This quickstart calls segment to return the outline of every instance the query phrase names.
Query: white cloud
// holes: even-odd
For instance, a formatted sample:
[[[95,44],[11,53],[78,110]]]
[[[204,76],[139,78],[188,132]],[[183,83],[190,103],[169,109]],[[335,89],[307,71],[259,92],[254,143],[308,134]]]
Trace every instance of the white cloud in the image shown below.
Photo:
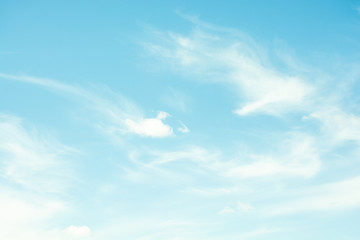
[[[65,233],[72,237],[78,238],[82,238],[87,237],[91,235],[91,231],[89,227],[87,226],[74,226],[72,225],[62,231],[66,232]]]
[[[224,175],[228,177],[241,178],[268,177],[280,176],[295,177],[310,177],[314,175],[317,171],[320,165],[319,161],[315,159],[308,163],[295,162],[287,163],[282,162],[269,158],[270,159],[258,160],[253,163],[246,165],[240,165],[228,170]]]
[[[335,142],[340,142],[348,140],[360,141],[360,117],[350,113],[347,113],[337,108],[332,108],[324,111],[320,111],[310,114],[310,118],[316,119],[321,122],[323,131],[328,140]]]
[[[129,131],[142,136],[153,137],[164,137],[173,135],[173,130],[170,126],[165,124],[162,120],[169,116],[168,114],[164,112],[160,112],[156,118],[147,118],[136,121],[130,119],[126,119],[125,121],[125,125],[127,126]]]
[[[0,239],[23,240],[21,239],[38,240],[43,240],[52,239],[56,240],[65,239],[52,223],[49,226],[49,220],[53,221],[58,214],[63,214],[71,208],[63,198],[68,192],[70,185],[76,184],[72,165],[66,160],[70,154],[77,151],[72,148],[64,145],[60,143],[55,139],[32,127],[30,127],[20,118],[0,113],[0,223],[1,228],[0,235]]]
[[[360,177],[356,177],[349,179],[345,180],[312,187],[295,192],[296,200],[283,201],[279,204],[269,206],[267,212],[272,215],[287,214],[292,214],[305,212],[312,211],[332,211],[356,208],[360,208]]]
[[[178,128],[178,132],[179,131],[183,133],[189,133],[190,131],[188,127],[183,123],[180,121],[179,122],[181,126],[181,127]]]
[[[14,80],[16,81],[28,83],[36,85],[38,85],[49,88],[49,89],[56,90],[70,94],[81,96],[86,96],[88,93],[82,89],[77,87],[59,82],[56,81],[51,79],[45,78],[41,78],[23,75],[15,75],[0,73],[0,77],[6,79]]]
[[[196,146],[190,146],[177,151],[168,151],[150,150],[146,150],[134,152],[129,156],[131,160],[138,165],[146,168],[155,170],[156,169],[165,168],[172,163],[177,162],[182,162],[185,164],[191,164],[195,163],[199,166],[202,166],[208,168],[214,168],[214,164],[218,161],[219,153],[211,152],[204,148]]]
[[[293,133],[292,136],[281,144],[278,150],[279,153],[274,154],[274,153],[266,155],[251,155],[254,161],[248,164],[238,164],[229,169],[225,172],[225,176],[229,177],[242,178],[265,177],[310,177],[317,173],[320,167],[321,163],[319,159],[319,154],[314,140],[312,137],[297,133]]]
[[[24,226],[25,227],[32,224],[35,224],[41,221],[51,218],[55,214],[60,212],[66,210],[66,205],[63,201],[46,196],[42,194],[27,192],[23,192],[9,188],[1,187],[0,190],[0,210],[2,214],[0,216],[0,223],[2,227],[6,226],[2,232],[3,234],[6,229],[10,233],[16,233],[16,229],[20,226]]]
[[[180,69],[184,69],[188,72],[199,75],[208,80],[232,85],[234,89],[238,90],[239,97],[245,100],[234,112],[240,115],[246,115],[254,113],[264,113],[273,115],[277,115],[297,109],[301,109],[307,104],[306,99],[314,90],[314,86],[307,82],[303,76],[290,74],[282,71],[276,70],[274,66],[268,62],[268,58],[264,52],[248,37],[223,29],[218,29],[202,24],[202,26],[196,25],[197,28],[188,36],[172,33],[168,34],[157,34],[158,38],[158,43],[145,45],[149,51],[162,57],[174,61]]]
[[[0,213],[0,225],[2,230],[0,232],[0,239],[9,239],[16,240],[27,239],[31,240],[60,239],[60,235],[55,230],[54,234],[45,223],[58,214],[66,212],[69,207],[62,198],[75,179],[69,162],[65,161],[65,157],[74,152],[74,149],[64,145],[33,128],[28,127],[20,118],[8,115],[0,114]]]
[[[197,146],[188,146],[176,151],[167,150],[163,151],[146,149],[134,151],[129,156],[132,162],[136,164],[132,170],[126,169],[127,173],[139,180],[139,177],[144,178],[144,171],[148,174],[153,171],[157,176],[162,175],[171,177],[190,174],[186,166],[195,165],[191,169],[210,175],[216,174],[217,177],[224,179],[232,180],[258,178],[309,178],[314,176],[319,170],[321,166],[318,145],[312,137],[301,133],[295,132],[290,134],[273,150],[266,154],[260,155],[252,153],[231,154],[230,156],[217,149],[209,149]],[[225,194],[228,188],[220,189],[210,189],[205,190],[193,189],[194,193],[208,195]],[[234,188],[230,191],[250,191],[246,187],[241,190]],[[179,167],[184,167],[184,171],[179,171]]]
[[[75,150],[60,143],[53,139],[37,133],[35,129],[31,131],[26,129],[19,118],[7,115],[0,115],[0,175],[4,178],[13,183],[19,184],[34,191],[45,192],[63,192],[69,185],[70,180],[74,180],[71,175],[71,172],[68,165],[64,159],[65,155]]]
[[[155,118],[146,118],[139,107],[124,97],[105,88],[97,88],[97,92],[103,91],[106,93],[98,94],[93,91],[89,91],[79,87],[49,79],[18,75],[20,76],[0,73],[0,77],[3,78],[42,86],[55,91],[68,94],[78,100],[90,110],[90,115],[95,114],[94,119],[96,119],[95,124],[91,121],[99,130],[115,138],[124,134],[131,133],[146,137],[167,137],[173,135],[173,128],[163,122],[163,120],[170,115],[164,112],[159,112],[159,115]],[[106,94],[106,98],[102,96]]]

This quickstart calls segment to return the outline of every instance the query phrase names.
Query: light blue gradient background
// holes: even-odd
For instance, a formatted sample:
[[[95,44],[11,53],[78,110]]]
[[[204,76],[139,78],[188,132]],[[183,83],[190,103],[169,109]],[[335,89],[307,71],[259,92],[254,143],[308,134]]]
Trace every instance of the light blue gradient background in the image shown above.
[[[308,239],[359,239],[360,175],[360,94],[360,1],[246,1],[0,1],[0,122],[11,124],[0,127],[0,175],[0,209],[7,210],[0,218],[0,238],[6,240],[34,239],[171,240]],[[173,54],[181,47],[175,38],[179,36],[196,41],[196,31],[221,39],[202,48],[189,50],[195,57],[213,50],[219,54],[231,44],[241,42],[256,52],[266,68],[283,76],[295,76],[316,90],[303,101],[289,110],[280,105],[278,115],[262,111],[238,116],[234,111],[252,99],[222,77],[229,76],[226,63],[215,70],[205,63],[209,59],[200,56],[198,64],[181,64],[183,59],[152,51],[152,45]],[[286,170],[268,175],[230,176],[231,169],[249,165],[267,158],[287,164],[296,153],[285,153],[291,148],[301,148],[303,139],[312,139],[311,154],[318,158],[320,165],[313,174],[306,176]],[[172,128],[172,136],[152,137],[134,133],[115,121],[127,119],[126,114],[144,119],[155,119],[160,110],[171,115],[160,122]],[[17,144],[41,156],[40,166],[25,163],[37,158],[20,159],[7,144],[15,134],[10,125],[24,133],[17,135]],[[62,185],[61,190],[50,191],[42,187],[33,187],[37,180]],[[50,201],[57,201],[66,206],[48,214],[40,215]],[[86,92],[87,97],[47,85],[48,81]],[[49,155],[59,164],[58,175],[47,171]],[[69,226],[85,226],[92,232],[68,233]],[[319,208],[318,201],[334,201],[334,207]],[[29,135],[34,145],[27,145],[20,139]],[[7,166],[14,166],[15,176],[6,175]],[[15,180],[25,176],[30,185]],[[29,76],[38,79],[38,83],[24,79]],[[189,129],[188,133],[181,132],[182,123]],[[16,209],[19,202],[19,209],[28,209],[21,215]],[[279,51],[289,58],[283,60],[278,55]],[[220,75],[206,75],[213,70]],[[10,222],[12,211],[17,218]]]

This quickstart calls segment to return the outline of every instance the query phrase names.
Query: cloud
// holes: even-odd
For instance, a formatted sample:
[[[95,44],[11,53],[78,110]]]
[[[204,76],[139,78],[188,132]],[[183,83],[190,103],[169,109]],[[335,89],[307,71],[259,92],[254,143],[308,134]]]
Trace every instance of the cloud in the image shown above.
[[[88,94],[88,92],[80,88],[70,85],[59,82],[56,81],[51,79],[45,78],[41,78],[23,75],[14,75],[2,73],[0,73],[0,78],[8,79],[32,84],[41,86],[46,87],[50,89],[59,91],[74,95],[76,95],[86,97]]]
[[[315,112],[309,115],[308,119],[315,119],[321,122],[321,127],[323,132],[327,139],[335,143],[351,140],[355,141],[360,142],[360,116],[357,116],[351,113],[347,113],[342,110],[338,108],[333,107],[322,111]]]
[[[37,194],[27,193],[1,188],[0,191],[0,212],[1,210],[0,221],[1,228],[0,235],[0,239],[23,240],[21,239],[36,240],[45,240],[49,239],[60,240],[65,240],[57,231],[53,231],[51,225],[53,225],[48,223],[54,221],[54,217],[67,211],[68,209],[65,203],[62,201],[49,196],[44,196]]]
[[[190,131],[188,127],[183,123],[180,121],[179,122],[181,126],[181,127],[178,128],[178,132],[179,131],[183,133],[189,133]]]
[[[171,61],[175,64],[176,68],[199,76],[207,82],[220,83],[231,86],[237,93],[242,102],[239,108],[233,111],[240,115],[247,115],[255,113],[263,113],[273,115],[278,115],[304,108],[310,95],[314,92],[315,87],[307,81],[303,75],[277,70],[264,52],[253,40],[243,34],[226,29],[214,27],[208,24],[199,23],[199,21],[193,21],[195,28],[190,35],[183,35],[175,33],[165,33],[157,32],[152,35],[157,37],[153,42],[144,45],[151,53]]]
[[[72,225],[62,231],[66,232],[65,233],[72,237],[81,238],[87,237],[91,235],[91,231],[89,227],[87,226],[74,226]]]
[[[75,150],[56,141],[55,139],[38,134],[35,129],[29,130],[24,127],[21,119],[13,116],[0,114],[0,175],[11,183],[15,183],[34,191],[45,192],[62,192],[69,187],[70,180],[74,180],[69,169],[69,165],[64,159],[64,157]]]
[[[238,202],[237,205],[237,209],[242,210],[240,211],[246,212],[251,211],[249,210],[253,209],[253,207],[250,203]]]
[[[173,135],[173,131],[172,127],[164,123],[165,118],[170,115],[168,113],[162,112],[155,118],[149,118],[145,117],[140,108],[124,97],[105,88],[97,87],[97,93],[94,91],[88,91],[83,88],[63,83],[50,79],[18,75],[12,75],[0,73],[0,78],[8,79],[42,86],[54,91],[67,94],[71,97],[73,97],[90,110],[92,114],[95,114],[94,118],[97,119],[95,126],[104,133],[115,138],[129,133],[138,135],[144,137],[167,137]],[[104,94],[100,94],[100,90],[104,90]]]
[[[2,186],[0,188],[0,211],[1,209],[0,223],[2,227],[7,226],[4,229],[8,230],[8,232],[16,232],[16,228],[19,226],[25,226],[37,223],[44,220],[51,218],[55,214],[60,212],[66,210],[66,204],[62,201],[58,199],[54,199],[48,196],[42,194],[31,192],[20,191]]]
[[[57,140],[33,127],[28,126],[23,120],[17,117],[3,114],[0,114],[0,224],[1,228],[0,235],[0,239],[9,239],[16,240],[27,239],[31,240],[54,239],[62,239],[56,230],[53,234],[50,226],[47,221],[52,220],[59,214],[62,214],[68,210],[70,206],[62,199],[68,192],[70,186],[76,184],[76,179],[70,162],[66,160],[71,154],[76,153],[75,149],[60,143]]]
[[[236,209],[241,211],[242,212],[248,212],[253,209],[253,207],[250,203],[238,202],[237,201]],[[235,209],[227,206],[226,206],[218,213],[221,215],[233,213],[235,212]]]
[[[281,203],[270,206],[267,212],[272,215],[293,214],[311,211],[333,211],[351,209],[360,207],[360,177],[355,177],[346,180],[310,187],[307,189],[299,190],[295,192],[296,200],[281,201]]]
[[[320,155],[316,141],[312,137],[302,133],[295,132],[286,135],[287,137],[271,151],[266,154],[260,155],[252,151],[248,153],[234,154],[227,154],[220,150],[207,148],[194,145],[180,148],[182,150],[173,151],[169,150],[139,149],[130,154],[130,159],[135,165],[133,170],[126,172],[132,172],[131,176],[139,176],[144,177],[143,172],[156,172],[157,176],[164,174],[172,177],[176,174],[192,174],[186,171],[186,166],[192,166],[192,169],[198,171],[222,178],[235,180],[257,178],[307,178],[313,177],[319,170],[321,166]],[[203,190],[204,195],[207,192],[214,194],[214,190]],[[178,169],[183,166],[184,172]],[[218,189],[217,191],[224,192]]]
[[[229,207],[225,206],[221,211],[219,211],[220,216],[221,215],[233,213],[235,212],[234,209],[233,209]]]
[[[126,119],[125,121],[125,125],[127,126],[129,131],[142,136],[155,137],[164,137],[173,135],[173,130],[170,126],[163,123],[163,119],[164,119],[169,116],[167,113],[163,112],[159,112],[158,116],[155,118],[147,118],[136,121],[130,119]]]
[[[265,155],[259,155],[251,154],[250,157],[254,160],[248,164],[238,164],[227,170],[224,175],[228,177],[243,178],[266,177],[305,177],[307,178],[315,175],[318,171],[321,165],[318,149],[317,149],[315,140],[311,137],[301,133],[292,133],[283,143],[279,145],[277,153],[272,153]]]
[[[263,157],[259,157],[265,159],[258,160],[250,164],[246,165],[239,165],[233,168],[228,170],[224,175],[228,177],[237,178],[245,178],[268,177],[304,177],[310,177],[314,175],[317,171],[321,163],[316,159],[310,159],[309,163],[295,162],[293,161],[289,163],[286,163],[269,158]]]
[[[131,161],[137,166],[147,170],[153,171],[157,171],[159,173],[168,173],[167,170],[171,171],[172,164],[176,164],[176,162],[179,167],[181,163],[183,166],[190,165],[194,164],[199,167],[208,170],[217,171],[221,171],[222,165],[219,153],[220,152],[214,151],[209,151],[208,149],[197,146],[188,146],[184,147],[180,150],[173,150],[175,151],[168,150],[140,149],[131,153],[130,156]],[[217,163],[221,164],[221,165],[217,165]]]

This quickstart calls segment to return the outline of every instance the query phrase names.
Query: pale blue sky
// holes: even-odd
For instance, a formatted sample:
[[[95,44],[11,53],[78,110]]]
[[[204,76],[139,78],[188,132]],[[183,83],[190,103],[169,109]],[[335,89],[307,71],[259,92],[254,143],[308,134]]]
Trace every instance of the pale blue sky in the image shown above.
[[[241,240],[360,239],[360,197],[360,1],[243,1],[90,1],[0,1],[0,239],[9,240],[119,240]]]

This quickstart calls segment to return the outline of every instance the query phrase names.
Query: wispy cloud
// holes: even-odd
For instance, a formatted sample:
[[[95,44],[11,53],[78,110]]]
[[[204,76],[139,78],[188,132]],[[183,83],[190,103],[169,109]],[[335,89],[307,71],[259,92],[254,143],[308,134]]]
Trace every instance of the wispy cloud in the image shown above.
[[[0,210],[2,214],[0,216],[0,226],[1,224],[0,238],[5,239],[20,240],[25,238],[33,240],[40,239],[38,240],[55,239],[65,239],[57,231],[53,231],[46,223],[54,218],[54,217],[67,211],[68,207],[62,200],[56,199],[52,196],[45,196],[41,194],[36,194],[22,191],[24,192],[1,187],[0,190]]]
[[[263,155],[256,154],[255,152],[243,153],[240,156],[236,154],[227,154],[219,149],[209,149],[195,145],[184,147],[180,150],[174,151],[169,150],[139,149],[130,154],[130,158],[135,165],[132,171],[128,170],[134,176],[145,176],[139,173],[155,171],[157,175],[162,174],[172,176],[182,174],[192,174],[187,170],[186,166],[192,166],[192,170],[203,171],[208,174],[215,174],[219,178],[224,178],[236,180],[242,179],[261,178],[265,179],[272,178],[309,178],[314,176],[319,170],[321,165],[320,154],[318,147],[312,137],[301,133],[291,133],[285,139],[275,150]],[[194,193],[209,195],[226,193],[230,188],[216,188],[201,190],[197,189]],[[240,190],[235,188],[231,188],[231,192]],[[184,171],[179,170],[183,167]]]
[[[192,18],[195,27],[191,34],[187,35],[154,31],[155,41],[144,45],[149,51],[163,58],[173,61],[177,69],[182,69],[187,72],[201,76],[206,81],[221,83],[226,85],[230,85],[238,91],[238,95],[241,100],[240,107],[233,111],[240,115],[246,115],[254,113],[264,113],[274,115],[279,115],[285,112],[302,109],[307,103],[307,99],[314,92],[315,88],[303,75],[277,70],[271,62],[263,50],[252,40],[248,37],[233,30],[233,31],[212,26],[209,24],[200,23]]]
[[[244,212],[247,212],[254,208],[250,203],[240,202],[238,202],[237,205],[237,209],[238,209]]]
[[[236,211],[230,207],[226,206],[220,211],[219,212],[220,216],[221,215],[233,213]]]
[[[282,202],[278,204],[270,206],[269,207],[268,213],[273,215],[284,214],[292,214],[313,211],[333,211],[356,208],[360,208],[360,193],[358,189],[360,188],[360,177],[354,177],[346,180],[310,187],[309,188],[295,191],[296,200],[280,201]]]
[[[12,75],[0,73],[0,78],[8,79],[37,85],[65,94],[69,94],[69,96],[74,97],[94,113],[96,121],[95,126],[105,133],[115,137],[127,134],[134,134],[145,137],[167,137],[173,135],[173,128],[164,122],[168,114],[160,111],[158,116],[154,118],[145,117],[142,110],[132,102],[124,97],[105,88],[100,88],[105,92],[101,95],[100,90],[96,91],[87,90],[81,87],[63,83],[50,79],[18,75]]]
[[[336,107],[332,107],[322,111],[315,112],[305,119],[314,119],[318,120],[321,124],[321,126],[323,133],[329,142],[336,143],[351,140],[355,141],[360,142],[360,117],[355,115],[351,113],[347,113],[344,111]]]
[[[1,160],[0,171],[1,176],[10,182],[18,184],[29,189],[41,192],[63,192],[69,185],[71,178],[69,163],[64,160],[67,155],[75,150],[58,142],[54,139],[38,134],[35,129],[29,130],[24,127],[21,119],[16,117],[2,114],[0,117],[0,152]]]
[[[254,209],[254,208],[251,204],[246,202],[242,202],[238,201],[235,207],[232,207],[226,206],[220,211],[219,212],[220,215],[234,213],[237,211],[235,210],[242,212],[248,212]]]
[[[191,131],[189,129],[183,122],[179,121],[180,125],[182,126],[178,128],[179,131],[183,133],[188,133]]]
[[[75,171],[70,161],[68,161],[69,156],[77,152],[75,149],[60,143],[52,137],[24,123],[22,119],[11,115],[0,114],[0,213],[0,223],[1,227],[0,236],[1,239],[11,239],[18,240],[26,238],[29,239],[60,239],[61,237],[56,230],[54,233],[45,223],[59,214],[65,212],[69,209],[69,205],[63,200],[72,185],[76,185]]]
[[[85,238],[90,236],[91,235],[91,231],[89,227],[87,226],[76,226],[72,225],[62,231],[64,232],[71,237],[76,238]]]

